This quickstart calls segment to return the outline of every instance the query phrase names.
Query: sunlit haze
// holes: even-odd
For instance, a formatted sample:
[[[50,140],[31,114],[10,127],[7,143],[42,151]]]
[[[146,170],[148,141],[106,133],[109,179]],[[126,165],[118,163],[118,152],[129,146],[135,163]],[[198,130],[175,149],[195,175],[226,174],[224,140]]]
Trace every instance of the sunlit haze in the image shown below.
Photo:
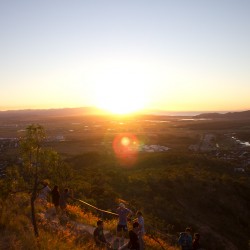
[[[0,110],[17,109],[81,107],[90,106],[97,107],[115,113],[123,114],[141,110],[196,111],[246,110],[250,108],[250,0],[232,0],[188,1],[184,0],[170,1],[159,0],[155,1],[115,1],[111,0],[103,1],[98,0],[84,1],[0,1],[0,83],[1,93]]]

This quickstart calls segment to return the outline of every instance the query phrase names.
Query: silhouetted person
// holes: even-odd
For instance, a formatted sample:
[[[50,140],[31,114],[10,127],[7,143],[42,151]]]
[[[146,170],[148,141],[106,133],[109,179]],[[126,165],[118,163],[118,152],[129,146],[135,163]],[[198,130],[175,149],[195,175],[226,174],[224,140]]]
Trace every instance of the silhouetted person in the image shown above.
[[[134,222],[133,225],[133,229],[129,231],[129,238],[130,240],[128,244],[128,248],[132,250],[140,250],[139,238],[138,236],[139,228],[139,224],[138,222]]]
[[[199,243],[200,239],[200,234],[199,233],[195,233],[194,235],[193,244],[193,250],[197,250],[200,249],[200,241]]]
[[[57,214],[58,212],[59,206],[60,196],[59,189],[57,185],[56,184],[51,192],[52,198],[52,203],[54,204]]]
[[[102,248],[104,247],[108,249],[110,249],[110,245],[107,241],[104,235],[103,228],[103,222],[102,220],[98,220],[97,223],[97,227],[95,229],[93,235],[94,233],[94,238],[96,245],[98,248]]]
[[[60,194],[59,204],[62,211],[65,212],[68,202],[68,198],[72,198],[70,194],[69,193],[69,189],[67,188],[63,190],[65,191],[64,192]]]
[[[138,211],[136,215],[137,215],[137,221],[139,224],[139,231],[138,233],[140,246],[140,250],[143,250],[144,248],[144,238],[145,232],[144,223],[144,219],[142,215],[142,212]]]
[[[185,232],[181,232],[180,235],[179,240],[178,238],[178,243],[181,247],[182,250],[192,250],[192,243],[191,228],[186,228]]]

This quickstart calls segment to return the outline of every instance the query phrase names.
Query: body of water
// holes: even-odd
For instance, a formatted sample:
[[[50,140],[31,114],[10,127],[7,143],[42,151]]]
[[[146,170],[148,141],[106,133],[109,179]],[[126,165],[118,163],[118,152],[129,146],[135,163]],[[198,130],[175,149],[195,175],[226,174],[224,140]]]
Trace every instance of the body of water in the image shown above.
[[[249,142],[245,142],[240,140],[233,136],[232,139],[233,139],[238,143],[245,146],[250,146],[250,143]]]

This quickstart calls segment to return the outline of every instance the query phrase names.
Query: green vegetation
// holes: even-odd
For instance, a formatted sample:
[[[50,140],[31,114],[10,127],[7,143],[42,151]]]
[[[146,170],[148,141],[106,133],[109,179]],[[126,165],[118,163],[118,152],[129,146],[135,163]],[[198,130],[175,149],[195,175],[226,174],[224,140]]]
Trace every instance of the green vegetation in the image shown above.
[[[121,198],[126,200],[131,208],[135,210],[143,210],[148,224],[167,233],[176,233],[183,230],[187,225],[191,226],[195,231],[199,231],[202,235],[202,242],[210,249],[224,249],[232,243],[241,249],[246,249],[250,230],[249,220],[250,216],[250,204],[248,198],[250,194],[249,176],[236,176],[233,171],[234,166],[219,160],[211,159],[201,156],[182,153],[169,153],[142,154],[138,156],[138,160],[134,166],[130,167],[121,166],[114,156],[95,153],[90,153],[75,157],[69,160],[77,173],[79,178],[74,187],[75,193],[98,206],[106,209],[113,208],[117,198]]]
[[[31,207],[30,196],[34,190],[34,183],[37,185],[36,189],[41,188],[40,182],[45,179],[50,181],[50,186],[57,184],[62,188],[67,187],[73,190],[75,198],[83,200],[102,209],[114,211],[121,198],[134,211],[141,210],[144,216],[147,232],[154,236],[170,250],[169,244],[175,245],[179,232],[183,231],[186,226],[191,226],[193,231],[201,233],[201,243],[207,249],[247,249],[249,244],[250,226],[250,178],[248,174],[235,173],[234,168],[239,166],[235,163],[220,160],[208,155],[187,151],[188,145],[198,143],[205,127],[204,121],[194,124],[187,122],[179,124],[161,124],[156,131],[153,125],[147,123],[142,129],[148,129],[149,133],[138,133],[137,138],[145,143],[166,145],[171,147],[170,151],[158,153],[139,153],[134,156],[132,165],[129,157],[122,160],[117,158],[113,153],[111,143],[116,133],[92,132],[92,136],[80,133],[80,139],[62,142],[43,142],[37,147],[32,147],[33,152],[39,152],[39,156],[33,155],[33,161],[28,158],[31,147],[27,147],[23,144],[22,164],[9,166],[7,172],[7,178],[0,180],[0,237],[0,249],[35,249],[34,246],[38,246],[33,231],[30,216]],[[50,249],[49,245],[56,249],[91,249],[92,237],[87,235],[80,237],[71,235],[70,231],[63,227],[62,232],[52,232],[49,224],[45,225],[38,219],[39,243],[42,249]],[[111,233],[115,231],[115,221],[113,216],[101,214],[86,206],[74,201],[68,212],[71,220],[94,225],[98,217],[102,217]],[[229,150],[232,142],[224,138],[220,130],[213,131],[217,127],[222,129],[224,122],[217,125],[206,125],[216,134],[216,142],[220,141],[225,144],[224,148]],[[248,138],[248,133],[242,122],[238,131],[240,139]],[[152,249],[160,249],[159,244],[154,243],[149,237],[146,244]],[[64,155],[60,154],[51,149],[52,145],[63,149]],[[85,150],[75,152],[74,147],[89,147]],[[115,124],[116,131],[123,131],[122,125]],[[35,206],[36,213],[42,212],[42,208]],[[133,125],[133,129],[140,130],[139,125]],[[32,166],[35,162],[37,167],[37,174]],[[97,150],[89,152],[98,143]],[[9,153],[5,157],[13,158],[13,154]],[[38,179],[34,182],[36,176]]]
[[[32,125],[27,128],[26,136],[20,142],[20,156],[22,156],[22,163],[18,166],[11,166],[7,168],[7,178],[0,180],[1,195],[0,200],[0,232],[1,238],[0,243],[1,249],[51,249],[51,247],[58,249],[95,249],[92,235],[87,235],[84,231],[80,236],[78,230],[74,229],[74,224],[79,223],[86,223],[95,227],[98,215],[94,216],[90,211],[84,213],[76,206],[69,206],[67,218],[59,216],[59,223],[55,226],[53,221],[48,221],[46,217],[50,207],[44,207],[37,199],[37,195],[44,180],[49,181],[52,185],[59,184],[61,189],[65,187],[73,187],[76,196],[84,197],[83,192],[81,195],[82,186],[79,182],[81,175],[71,167],[54,151],[43,146],[43,142],[45,138],[44,129],[39,125]],[[100,185],[105,178],[105,174],[96,178],[93,182],[96,188],[92,192],[91,202],[95,204],[104,202],[103,191],[111,198],[105,200],[105,205],[112,204],[117,195],[110,189],[104,190],[105,186]],[[158,243],[158,245],[148,238],[146,241],[148,246],[152,249],[160,249],[161,246],[170,246],[160,238],[154,238]],[[106,220],[107,228],[115,235],[116,221],[113,217]],[[101,158],[96,159],[96,154],[93,154],[90,160],[97,163]]]

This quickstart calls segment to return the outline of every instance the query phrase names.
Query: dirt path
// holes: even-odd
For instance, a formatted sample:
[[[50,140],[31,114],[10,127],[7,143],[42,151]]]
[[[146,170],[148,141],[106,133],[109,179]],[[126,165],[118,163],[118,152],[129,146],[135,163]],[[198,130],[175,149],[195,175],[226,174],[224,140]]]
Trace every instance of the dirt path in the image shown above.
[[[70,224],[71,226],[71,230],[73,234],[80,234],[84,232],[88,234],[89,234],[90,237],[93,237],[93,232],[94,234],[95,227],[85,224],[71,220],[65,215],[59,216],[56,214],[54,208],[48,208],[45,213],[40,213],[38,217],[42,220],[47,220],[52,230],[55,229],[60,230],[64,230],[65,228],[64,224]],[[129,241],[128,239],[124,239],[111,234],[112,233],[104,229],[104,234],[107,241],[111,244],[112,248],[110,249],[115,250],[128,250],[127,245]]]

